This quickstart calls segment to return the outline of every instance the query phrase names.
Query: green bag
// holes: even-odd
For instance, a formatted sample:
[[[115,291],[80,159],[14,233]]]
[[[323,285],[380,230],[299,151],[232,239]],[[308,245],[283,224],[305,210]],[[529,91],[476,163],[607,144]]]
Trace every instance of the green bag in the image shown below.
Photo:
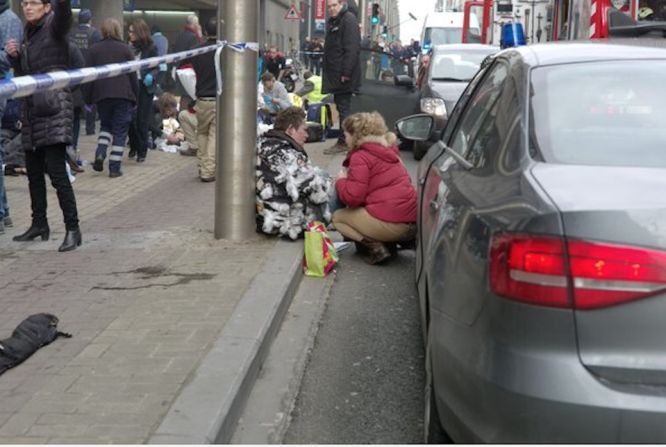
[[[317,221],[309,223],[304,234],[304,271],[306,276],[319,277],[325,277],[335,266],[339,259],[333,243],[327,233],[324,224]]]

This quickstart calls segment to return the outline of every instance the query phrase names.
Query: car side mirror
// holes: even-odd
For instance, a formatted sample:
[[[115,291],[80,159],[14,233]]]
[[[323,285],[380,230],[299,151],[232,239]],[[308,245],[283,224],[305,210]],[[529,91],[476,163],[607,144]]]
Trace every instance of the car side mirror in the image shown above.
[[[411,77],[407,75],[398,75],[394,77],[394,82],[396,86],[413,87],[414,87],[414,79]]]
[[[426,141],[431,138],[434,127],[434,119],[432,116],[425,114],[419,114],[413,115],[401,119],[396,122],[396,129],[399,136],[404,139],[414,141]]]

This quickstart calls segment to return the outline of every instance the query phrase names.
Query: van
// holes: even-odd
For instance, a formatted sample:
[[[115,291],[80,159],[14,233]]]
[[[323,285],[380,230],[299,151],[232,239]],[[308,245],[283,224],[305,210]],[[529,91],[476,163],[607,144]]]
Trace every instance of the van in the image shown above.
[[[462,34],[464,19],[464,12],[435,12],[427,15],[425,19],[421,35],[422,47],[425,54],[433,47],[437,45],[462,43]],[[467,43],[480,43],[480,31],[479,20],[475,14],[471,14],[469,32]]]

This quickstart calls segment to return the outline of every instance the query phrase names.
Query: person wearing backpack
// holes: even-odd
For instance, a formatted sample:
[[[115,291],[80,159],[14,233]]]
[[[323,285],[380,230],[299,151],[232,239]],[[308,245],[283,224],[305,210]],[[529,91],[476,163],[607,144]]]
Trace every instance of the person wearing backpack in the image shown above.
[[[79,13],[78,18],[78,26],[71,31],[69,38],[80,50],[85,61],[89,49],[94,43],[99,42],[102,38],[98,30],[91,25],[92,15],[91,10],[83,8]],[[80,118],[81,112],[83,112],[86,125],[86,135],[91,135],[95,134],[95,128],[96,110],[94,105],[85,105],[82,107],[75,107],[74,114],[74,140],[77,141],[80,129]]]

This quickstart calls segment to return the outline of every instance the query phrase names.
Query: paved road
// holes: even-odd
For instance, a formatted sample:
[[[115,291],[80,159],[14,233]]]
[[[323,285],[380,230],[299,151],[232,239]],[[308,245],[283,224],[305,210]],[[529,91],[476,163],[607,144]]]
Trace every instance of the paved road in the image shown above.
[[[414,283],[414,251],[404,251],[385,266],[368,266],[350,249],[342,253],[337,275],[303,380],[284,442],[301,444],[346,443],[362,444],[371,443],[401,444],[422,442],[423,418],[422,392],[424,384],[423,362],[424,358],[420,329],[418,305]],[[412,173],[415,166],[410,153],[403,153],[403,158]]]

